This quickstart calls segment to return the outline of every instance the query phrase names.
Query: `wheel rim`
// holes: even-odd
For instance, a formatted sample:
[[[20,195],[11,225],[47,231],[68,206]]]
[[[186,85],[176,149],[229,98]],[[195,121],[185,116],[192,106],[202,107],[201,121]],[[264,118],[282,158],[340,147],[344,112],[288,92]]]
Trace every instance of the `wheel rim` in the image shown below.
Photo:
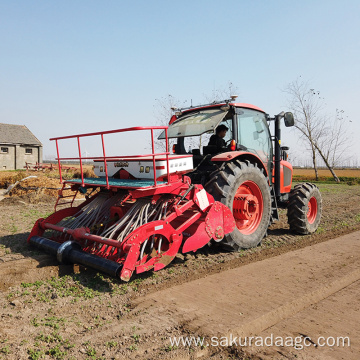
[[[311,197],[308,203],[308,208],[307,217],[308,221],[310,224],[314,223],[315,220],[317,215],[317,201],[315,197]]]
[[[254,233],[258,227],[261,221],[263,213],[263,199],[261,191],[259,187],[255,182],[248,180],[241,184],[237,190],[234,197],[233,206],[233,213],[238,230],[243,234],[248,235]]]

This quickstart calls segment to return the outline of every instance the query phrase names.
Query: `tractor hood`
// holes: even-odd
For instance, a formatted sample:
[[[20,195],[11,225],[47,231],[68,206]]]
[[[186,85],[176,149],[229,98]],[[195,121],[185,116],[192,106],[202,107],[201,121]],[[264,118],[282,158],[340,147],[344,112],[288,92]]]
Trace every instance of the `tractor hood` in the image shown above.
[[[228,109],[224,111],[220,108],[212,108],[208,109],[203,109],[185,114],[177,119],[176,121],[169,126],[168,131],[168,138],[174,138],[192,136],[198,136],[204,133],[209,132],[213,132],[214,130],[227,114],[228,113]],[[165,139],[165,131],[160,134],[159,139]]]

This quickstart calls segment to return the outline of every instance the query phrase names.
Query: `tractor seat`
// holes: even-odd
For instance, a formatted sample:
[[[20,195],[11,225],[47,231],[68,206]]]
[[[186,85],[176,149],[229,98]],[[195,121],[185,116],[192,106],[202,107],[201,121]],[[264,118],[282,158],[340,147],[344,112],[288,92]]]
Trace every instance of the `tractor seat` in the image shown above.
[[[204,146],[203,149],[203,155],[214,154],[220,153],[219,152],[216,145],[207,145],[209,146]]]

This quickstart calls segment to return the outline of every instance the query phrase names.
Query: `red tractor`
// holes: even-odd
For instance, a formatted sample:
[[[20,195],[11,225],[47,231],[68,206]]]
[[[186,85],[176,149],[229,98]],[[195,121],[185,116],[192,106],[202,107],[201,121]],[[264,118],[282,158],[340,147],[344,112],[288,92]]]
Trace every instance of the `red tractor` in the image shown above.
[[[62,181],[64,190],[60,192],[55,208],[67,203],[72,205],[57,211],[46,219],[38,219],[27,241],[33,245],[57,256],[59,261],[77,263],[92,267],[128,281],[134,272],[139,273],[150,270],[158,271],[168,265],[178,252],[195,251],[212,241],[219,242],[227,249],[236,250],[257,246],[266,235],[269,225],[278,219],[278,208],[287,208],[288,221],[292,230],[304,235],[315,232],[320,222],[322,202],[318,188],[311,183],[298,184],[291,190],[293,168],[287,160],[287,147],[281,147],[280,124],[283,118],[286,126],[294,126],[294,116],[289,112],[270,117],[262,109],[249,104],[235,103],[233,96],[230,100],[184,109],[177,109],[171,119],[168,127],[141,127],[69,136],[51,139],[56,141],[60,174],[62,160],[80,160],[81,178]],[[107,134],[120,133],[138,130],[151,131],[152,154],[128,156],[106,156],[104,138]],[[96,178],[84,178],[82,161],[90,159],[81,156],[80,138],[97,135],[101,139],[103,154],[93,158]],[[77,141],[79,156],[74,158],[60,158],[58,142],[71,137]],[[225,137],[219,142],[210,141],[210,145],[201,146],[205,134],[213,134],[217,128],[227,129]],[[154,131],[164,129],[159,138],[165,141],[165,151],[155,154]],[[74,199],[78,191],[86,195],[86,201],[74,208]],[[75,192],[70,201],[65,201],[65,188],[69,186]],[[172,155],[169,151],[169,139],[175,140]],[[274,136],[269,132],[269,122],[274,122]]]

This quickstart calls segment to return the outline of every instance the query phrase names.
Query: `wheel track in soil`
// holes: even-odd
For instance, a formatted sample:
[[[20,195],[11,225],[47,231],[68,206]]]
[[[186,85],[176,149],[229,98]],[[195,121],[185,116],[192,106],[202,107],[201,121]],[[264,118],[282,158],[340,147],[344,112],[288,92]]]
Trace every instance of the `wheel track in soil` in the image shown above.
[[[358,266],[360,251],[358,243],[360,232],[355,232],[313,245],[313,249],[306,247],[283,254],[276,258],[268,258],[263,261],[251,263],[243,268],[235,268],[178,286],[171,289],[164,289],[157,294],[150,294],[135,301],[135,309],[152,313],[166,313],[171,311],[173,321],[181,321],[183,333],[192,336],[204,336],[208,340],[213,336],[232,338],[231,335],[242,337],[259,335],[274,327],[285,336],[308,333],[312,339],[324,334],[332,336],[346,333],[354,341],[353,348],[309,348],[304,358],[327,358],[328,353],[336,354],[335,358],[346,355],[351,359],[358,359],[359,344],[355,341],[358,337],[359,331],[356,308],[353,308],[354,290],[360,292],[360,270]],[[238,358],[258,358],[254,353],[260,352],[255,348],[248,349],[255,357],[246,355],[240,347],[236,349]],[[262,349],[265,359],[278,359],[274,354],[274,349]],[[209,347],[202,358],[208,358],[220,350]],[[341,310],[353,311],[346,324],[341,320],[344,315]],[[286,353],[282,358],[294,358],[291,349],[283,348]],[[313,323],[303,324],[302,316],[308,316]],[[281,323],[286,323],[287,327],[275,327]],[[225,349],[230,355],[233,349]],[[316,312],[317,307],[323,311]],[[328,328],[322,326],[329,323]]]
[[[174,329],[181,329],[182,336],[202,336],[225,335],[229,337],[229,333],[217,333],[215,323],[224,329],[224,324],[232,322],[229,332],[238,336],[247,336],[261,333],[279,323],[290,319],[302,311],[306,313],[314,304],[322,304],[323,300],[342,290],[346,291],[347,287],[360,279],[360,271],[357,266],[357,259],[350,260],[348,254],[349,250],[343,248],[340,255],[338,249],[338,236],[334,236],[331,240],[323,239],[311,244],[322,251],[315,251],[316,256],[310,256],[312,249],[305,245],[293,250],[284,251],[277,259],[273,256],[258,258],[254,261],[247,261],[243,270],[238,267],[227,269],[222,268],[217,274],[213,272],[194,280],[189,278],[182,284],[158,287],[156,291],[145,293],[139,289],[140,296],[131,298],[132,310],[124,320],[128,323],[137,324],[141,315],[142,323],[153,323],[151,330],[157,332],[166,327],[173,336]],[[269,295],[269,281],[266,286],[253,286],[257,283],[253,278],[270,268],[265,263],[275,265],[270,266],[273,270],[272,278],[281,277],[285,274],[280,267],[288,264],[286,268],[302,277],[303,282],[295,295],[284,285],[293,283],[293,274],[287,275],[287,281],[278,284],[280,292],[278,296]],[[195,348],[195,358],[204,359],[225,359],[227,354],[231,359],[235,354],[238,359],[280,359],[272,354],[263,357],[245,352],[241,349],[224,348],[209,347],[202,350]],[[260,300],[259,308],[254,305],[251,311],[244,311],[244,318],[248,321],[243,325],[237,325],[241,322],[234,321],[233,316],[229,316],[229,309],[236,314],[243,310],[239,304],[250,304],[250,300],[244,301],[247,292],[243,292],[244,287],[250,291],[264,292],[265,300]],[[263,309],[255,316],[249,315],[261,308],[261,304],[271,304],[269,297],[275,300],[273,309]],[[121,329],[123,323],[115,327],[110,327],[102,331],[102,335],[110,334]],[[195,359],[191,355],[181,354],[169,357],[165,356],[166,359]],[[219,285],[225,291],[221,299],[211,295]],[[228,304],[223,308],[218,304],[232,298],[237,301],[233,303],[235,310]],[[284,354],[281,359],[294,359],[293,354]],[[218,318],[209,325],[210,317],[217,314]],[[332,270],[338,269],[340,274],[333,275]],[[352,244],[354,249],[358,249],[357,242]],[[236,297],[231,297],[228,293],[237,293]],[[247,275],[242,278],[239,274],[243,272]],[[263,270],[259,272],[253,270],[258,268]],[[259,300],[258,295],[251,298]],[[204,302],[198,299],[199,294]],[[333,249],[329,255],[328,249]],[[348,266],[344,267],[345,260]],[[356,255],[355,251],[349,253]],[[155,349],[160,352],[160,347]],[[335,259],[334,264],[330,261]],[[197,296],[193,298],[196,291]]]
[[[193,265],[194,270],[192,273],[186,272],[185,276],[179,275],[163,281],[159,284],[154,284],[150,286],[143,287],[139,284],[139,290],[142,290],[141,294],[135,294],[134,298],[149,293],[156,292],[163,289],[186,283],[193,280],[197,280],[213,274],[215,274],[249,264],[255,262],[270,258],[295,250],[300,249],[330,240],[343,235],[349,234],[358,230],[360,230],[360,225],[355,227],[328,232],[320,234],[306,236],[302,236],[290,234],[280,235],[272,234],[267,236],[264,240],[273,241],[280,243],[283,241],[294,241],[291,243],[282,244],[278,247],[273,247],[262,249],[258,251],[251,252],[242,257],[238,257],[228,260],[223,263],[215,264],[210,267],[200,268],[200,269]],[[197,259],[195,258],[192,263],[196,263]],[[284,232],[282,228],[280,232]]]

